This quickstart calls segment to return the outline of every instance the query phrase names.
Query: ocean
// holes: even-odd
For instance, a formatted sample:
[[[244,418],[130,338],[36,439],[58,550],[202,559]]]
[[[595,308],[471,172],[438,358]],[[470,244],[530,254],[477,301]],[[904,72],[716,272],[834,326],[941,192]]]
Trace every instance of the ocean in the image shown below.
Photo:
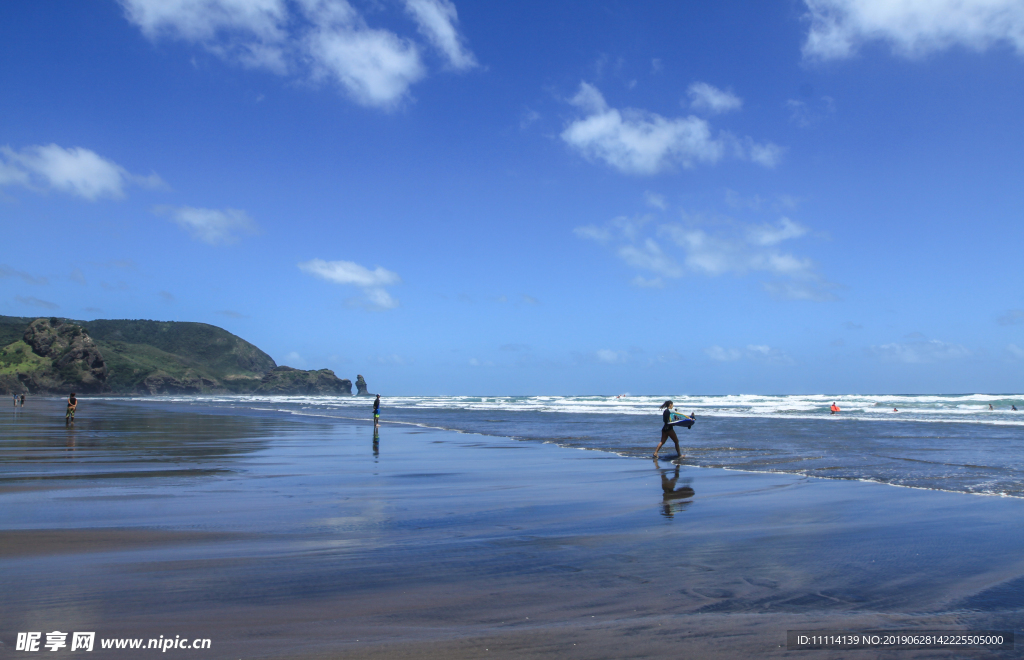
[[[679,413],[696,413],[697,421],[692,430],[678,429],[684,464],[757,472],[783,472],[827,479],[863,480],[898,486],[994,496],[1024,497],[1024,395],[971,394],[965,395],[782,395],[671,396]],[[540,442],[649,460],[661,434],[660,405],[668,396],[416,396],[383,398],[381,438],[386,438],[389,424],[414,425]],[[265,411],[320,419],[366,420],[369,429],[373,398],[298,396],[183,396],[137,398],[207,409]],[[675,455],[671,439],[662,450],[662,456]],[[828,409],[834,400],[842,412],[831,416]]]

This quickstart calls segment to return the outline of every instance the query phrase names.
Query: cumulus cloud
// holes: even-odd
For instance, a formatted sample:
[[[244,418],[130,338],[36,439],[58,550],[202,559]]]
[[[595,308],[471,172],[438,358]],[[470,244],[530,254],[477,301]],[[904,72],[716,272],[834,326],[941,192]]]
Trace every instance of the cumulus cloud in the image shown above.
[[[101,198],[123,198],[126,185],[133,184],[148,187],[160,187],[164,185],[160,177],[154,174],[143,176],[130,174],[125,168],[83,147],[64,148],[54,144],[29,146],[17,152],[8,146],[0,146],[0,185],[19,185],[32,189],[52,189],[78,196],[91,201]]]
[[[0,264],[0,278],[18,278],[27,284],[36,285],[44,285],[48,284],[48,278],[41,276],[34,276],[26,272],[17,270],[4,264]]]
[[[631,281],[635,286],[655,288],[664,286],[664,279],[681,278],[688,273],[714,277],[729,274],[741,276],[757,271],[774,279],[762,283],[763,287],[773,298],[795,300],[834,301],[837,285],[827,282],[818,272],[816,264],[809,258],[797,256],[782,249],[780,244],[805,236],[809,229],[784,216],[773,224],[746,225],[735,223],[709,228],[688,224],[666,223],[655,228],[653,237],[642,235],[648,218],[619,217],[603,226],[589,225],[575,228],[576,235],[614,248],[616,255],[629,266],[652,273],[654,279],[638,276]]]
[[[353,262],[345,261],[327,261],[320,259],[315,259],[298,264],[299,270],[336,284],[356,286],[362,290],[365,299],[362,305],[371,309],[390,309],[398,306],[398,301],[392,298],[384,287],[400,283],[401,279],[398,275],[379,266],[375,269],[371,270]]]
[[[848,58],[855,54],[861,45],[874,41],[886,42],[898,55],[914,57],[956,46],[982,51],[1000,43],[1008,44],[1024,55],[1024,4],[1017,0],[804,0],[808,9],[806,16],[811,25],[803,50],[804,58],[824,60]]]
[[[448,0],[406,0],[406,8],[416,21],[420,32],[446,57],[450,66],[459,70],[469,69],[478,66],[475,57],[466,47],[463,39],[456,27],[458,20],[456,6]]]
[[[915,364],[958,359],[970,356],[971,352],[965,347],[959,344],[948,343],[937,340],[916,339],[911,341],[890,343],[871,347],[870,351],[885,361]]]
[[[654,174],[676,163],[690,168],[697,162],[716,162],[723,156],[724,146],[713,137],[708,123],[696,117],[669,119],[653,113],[629,109],[624,112],[609,107],[600,92],[594,87],[584,82],[571,103],[588,114],[572,122],[560,135],[565,142],[589,158],[601,160],[623,172],[634,174]]]
[[[707,83],[701,82],[695,82],[689,86],[688,93],[691,108],[715,114],[738,110],[742,107],[742,99],[730,92],[719,89]]]
[[[370,27],[361,13],[345,0],[150,0],[121,0],[127,19],[151,39],[169,38],[195,43],[225,60],[279,74],[334,81],[357,103],[370,107],[393,108],[406,97],[411,86],[426,76],[426,71],[416,42],[391,30]],[[448,0],[406,0],[405,8],[428,43],[439,51],[452,69],[463,70],[476,66],[476,61],[458,30],[456,7]]]
[[[161,215],[168,215],[170,219],[196,239],[211,245],[222,245],[236,243],[239,239],[239,234],[252,234],[258,232],[258,227],[245,211],[230,208],[222,210],[187,207],[165,207],[155,207],[154,212]]]

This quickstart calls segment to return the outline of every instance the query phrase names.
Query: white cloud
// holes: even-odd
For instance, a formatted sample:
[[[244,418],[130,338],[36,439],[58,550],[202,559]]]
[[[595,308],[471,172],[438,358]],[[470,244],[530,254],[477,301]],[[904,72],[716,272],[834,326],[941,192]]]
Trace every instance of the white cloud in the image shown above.
[[[739,351],[735,349],[726,349],[716,345],[704,349],[704,352],[710,359],[718,361],[734,361],[740,359],[741,355]]]
[[[693,82],[688,89],[688,94],[691,100],[689,105],[695,109],[715,114],[738,110],[742,107],[742,99],[730,92],[719,89],[707,83],[701,82]]]
[[[191,234],[193,238],[211,245],[223,245],[237,242],[239,233],[253,234],[258,231],[258,227],[245,211],[230,208],[222,210],[187,207],[163,207],[154,208],[155,213],[170,216],[171,220]]]
[[[618,255],[628,264],[634,267],[649,270],[659,275],[672,278],[682,277],[683,272],[679,265],[669,256],[664,253],[655,240],[648,238],[639,246],[630,244],[621,246],[618,251]]]
[[[595,354],[598,361],[605,363],[612,364],[624,362],[627,358],[625,353],[607,349],[599,349]]]
[[[1014,344],[1009,344],[1006,349],[1014,356],[1018,358],[1024,359],[1024,349],[1019,347]]]
[[[624,173],[640,175],[652,175],[677,165],[690,169],[698,163],[714,163],[722,159],[729,150],[738,156],[771,168],[776,164],[783,149],[770,143],[758,144],[749,139],[739,140],[725,133],[714,138],[710,125],[706,120],[693,116],[668,119],[657,114],[635,109],[620,110],[609,107],[601,93],[592,85],[582,81],[579,91],[569,102],[584,112],[585,116],[573,120],[561,134],[562,140],[588,158],[602,161]]]
[[[471,358],[468,363],[471,367],[493,367],[495,362],[489,361],[482,361],[475,358]]]
[[[853,56],[862,44],[873,41],[881,41],[889,44],[898,55],[913,57],[956,46],[982,51],[999,43],[1009,44],[1024,55],[1024,4],[1018,0],[806,0],[810,29],[802,51],[807,59],[841,59]]]
[[[767,345],[756,345],[752,344],[746,346],[744,351],[734,348],[726,348],[716,345],[704,349],[703,352],[712,360],[726,362],[739,360],[744,357],[749,360],[779,364],[793,364],[792,358],[783,351],[771,347]]]
[[[127,18],[151,39],[170,38],[198,44],[219,57],[248,67],[265,69],[280,75],[310,76],[315,79],[329,79],[337,83],[358,103],[372,107],[393,108],[407,96],[409,88],[427,75],[417,44],[393,31],[369,27],[361,14],[345,0],[140,0],[121,0]],[[477,64],[456,27],[457,17],[455,6],[448,0],[406,0],[406,9],[430,43],[441,51],[453,69],[468,69]]]
[[[49,188],[78,196],[91,201],[104,197],[113,198],[123,198],[125,185],[134,184],[150,187],[159,187],[165,185],[157,175],[143,176],[133,175],[119,165],[102,157],[90,150],[79,147],[63,148],[55,144],[29,146],[18,152],[7,146],[0,147],[0,185],[15,184],[30,188]]]
[[[667,205],[666,199],[663,195],[649,191],[645,191],[644,195],[646,203],[650,206],[662,210],[667,210]]]
[[[401,279],[397,274],[381,267],[371,270],[353,262],[345,261],[327,261],[320,259],[314,259],[297,265],[304,272],[337,284],[355,286],[361,288],[366,300],[366,306],[372,309],[390,309],[398,306],[398,301],[392,298],[384,287],[400,283]]]
[[[683,118],[667,119],[659,115],[629,108],[624,112],[608,107],[603,97],[596,88],[584,82],[571,103],[589,114],[572,122],[560,135],[564,141],[587,157],[600,160],[625,173],[650,175],[666,169],[674,163],[690,168],[697,162],[715,162],[722,158],[724,151],[723,143],[712,137],[710,126],[706,121],[692,116]]]
[[[290,363],[288,366],[294,365],[299,368],[306,366],[306,361],[299,353],[295,351],[290,351],[285,357],[286,362]]]
[[[885,361],[908,363],[924,363],[963,358],[971,355],[971,351],[959,344],[953,344],[935,340],[915,340],[913,341],[892,343],[871,347],[871,351]]]
[[[748,233],[751,242],[757,245],[768,246],[773,246],[786,240],[800,237],[806,234],[808,230],[804,227],[786,217],[781,217],[777,226],[766,224],[749,228]]]
[[[448,0],[406,0],[406,9],[415,19],[421,32],[437,49],[443,53],[452,67],[459,70],[469,69],[478,66],[475,57],[465,46],[456,26],[458,20],[456,6]]]
[[[776,224],[742,225],[737,223],[717,224],[714,231],[690,224],[662,224],[655,229],[659,240],[641,235],[648,218],[630,218],[621,216],[601,227],[592,225],[577,227],[574,231],[578,236],[611,246],[619,258],[632,267],[654,273],[655,278],[649,279],[638,275],[631,281],[634,286],[655,288],[664,286],[663,278],[680,278],[688,272],[712,277],[730,274],[741,276],[757,271],[774,278],[763,283],[764,289],[773,297],[780,299],[825,301],[837,299],[833,292],[838,286],[823,279],[811,259],[780,250],[782,243],[802,237],[808,233],[808,229],[784,216]],[[666,245],[681,248],[676,252],[666,249]]]
[[[410,86],[425,76],[425,69],[421,63],[417,46],[389,31],[369,28],[364,25],[361,18],[346,4],[347,11],[336,11],[318,16],[317,26],[305,40],[306,52],[312,57],[314,76],[333,78],[344,87],[355,101],[365,106],[391,107],[402,100]]]

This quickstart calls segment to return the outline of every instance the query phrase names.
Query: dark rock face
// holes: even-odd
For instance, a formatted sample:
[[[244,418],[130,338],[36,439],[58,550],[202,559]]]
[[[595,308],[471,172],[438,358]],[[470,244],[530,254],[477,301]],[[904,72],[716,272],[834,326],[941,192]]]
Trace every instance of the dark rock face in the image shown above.
[[[216,381],[188,372],[182,377],[176,378],[162,371],[157,371],[146,377],[143,382],[143,389],[139,393],[152,395],[165,394],[197,394],[210,391],[219,386]]]
[[[24,382],[29,391],[49,391],[70,388],[80,392],[103,392],[108,372],[103,356],[89,335],[78,325],[59,319],[46,319],[40,318],[31,323],[25,331],[23,338],[35,354],[51,360],[52,368],[28,375],[30,382]]]
[[[367,385],[362,375],[357,375],[356,385],[357,389],[357,396],[370,396],[370,393],[368,392]]]
[[[324,369],[313,371],[304,371],[285,366],[280,366],[273,369],[263,377],[256,391],[262,394],[296,394],[319,395],[351,395],[352,382],[347,379],[338,379],[332,370]]]

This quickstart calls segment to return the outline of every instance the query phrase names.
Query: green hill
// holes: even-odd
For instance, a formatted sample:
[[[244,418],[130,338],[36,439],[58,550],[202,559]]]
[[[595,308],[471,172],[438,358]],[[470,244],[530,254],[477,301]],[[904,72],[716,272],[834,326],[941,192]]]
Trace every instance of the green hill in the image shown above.
[[[219,393],[273,392],[278,393],[351,394],[351,381],[339,379],[329,370],[291,372],[286,379],[272,358],[254,345],[218,327],[204,323],[139,320],[98,320],[86,322],[57,318],[0,317],[0,393],[23,392],[63,392],[67,390],[112,394]]]

